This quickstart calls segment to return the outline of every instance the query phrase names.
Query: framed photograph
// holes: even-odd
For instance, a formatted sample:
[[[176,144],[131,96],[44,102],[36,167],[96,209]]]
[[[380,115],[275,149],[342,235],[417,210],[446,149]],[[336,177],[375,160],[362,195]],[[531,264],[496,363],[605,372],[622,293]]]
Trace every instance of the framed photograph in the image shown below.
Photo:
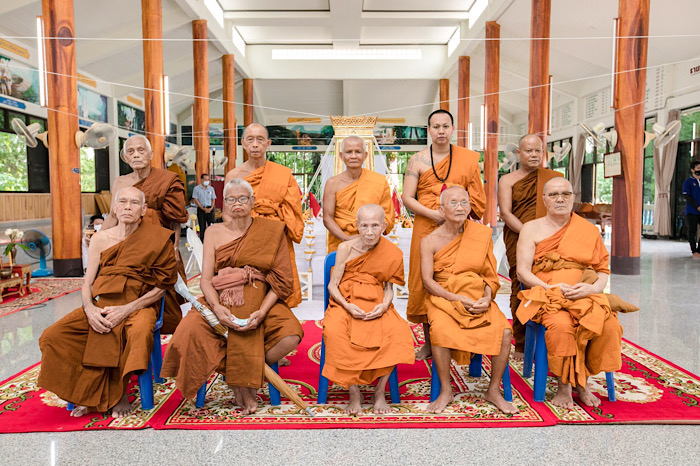
[[[622,169],[621,156],[620,152],[616,152],[604,155],[604,177],[608,178],[622,175]]]

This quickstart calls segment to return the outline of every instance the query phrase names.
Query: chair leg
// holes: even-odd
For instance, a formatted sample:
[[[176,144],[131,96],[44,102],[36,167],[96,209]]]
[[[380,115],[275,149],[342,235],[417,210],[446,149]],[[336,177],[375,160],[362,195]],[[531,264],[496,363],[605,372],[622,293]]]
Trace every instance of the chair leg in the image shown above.
[[[511,381],[510,372],[510,365],[507,363],[502,379],[504,398],[507,402],[512,402],[513,398]]]
[[[482,366],[483,358],[481,354],[473,354],[469,366],[469,373],[470,377],[477,377],[475,378],[481,377],[482,373]]]
[[[438,397],[440,393],[441,389],[441,383],[439,379],[434,359],[433,358],[431,369],[431,381],[430,402],[435,401]]]
[[[608,400],[612,402],[616,402],[616,395],[615,386],[614,373],[612,372],[606,372],[606,382],[608,394]]]
[[[526,329],[524,346],[523,361],[523,377],[528,378],[532,376],[533,363],[535,351],[536,331],[534,322],[528,321],[526,325]]]
[[[397,367],[395,366],[391,373],[389,377],[389,381],[391,404],[398,404],[401,402],[400,398],[399,389],[399,385]]]
[[[203,408],[205,403],[205,400],[207,383],[206,380],[204,383],[197,392],[195,404],[196,408]]]
[[[322,405],[327,403],[327,395],[328,391],[329,383],[328,379],[322,375],[323,370],[325,362],[325,344],[322,338],[321,353],[320,358],[319,381],[318,388],[317,403]]]
[[[547,350],[545,340],[545,327],[540,324],[537,329],[537,340],[535,346],[535,359],[534,392],[533,397],[535,402],[544,402],[545,400],[546,387],[548,372]]]
[[[162,356],[161,335],[160,330],[156,330],[153,334],[154,342],[153,350],[151,356],[151,360],[152,362],[154,379],[155,383],[163,383],[164,379],[160,375],[163,361]]]
[[[142,374],[138,376],[139,390],[140,390],[141,406],[143,410],[148,410],[153,409],[154,405],[154,398],[153,375],[151,364],[149,363],[148,369]]]
[[[268,380],[268,389],[270,398],[270,402],[272,406],[279,406],[281,403],[281,398],[279,390],[272,384]],[[279,375],[279,369],[278,362],[269,366]]]

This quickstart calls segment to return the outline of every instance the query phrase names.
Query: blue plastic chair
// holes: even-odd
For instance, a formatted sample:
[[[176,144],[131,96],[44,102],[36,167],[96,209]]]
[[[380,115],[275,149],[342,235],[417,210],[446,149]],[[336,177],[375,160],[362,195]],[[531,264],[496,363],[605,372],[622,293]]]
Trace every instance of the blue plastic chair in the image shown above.
[[[279,406],[281,403],[281,397],[280,393],[276,387],[272,384],[268,382],[268,387],[270,399],[270,404],[273,406]],[[196,394],[195,405],[198,408],[203,408],[205,403],[206,390],[207,382],[205,381]],[[279,374],[279,368],[278,363],[275,363],[270,366],[275,372]]]
[[[161,329],[163,324],[165,296],[161,299],[160,313],[153,331],[153,336],[154,342],[147,370],[137,376],[139,385],[142,410],[148,410],[153,409],[154,405],[154,386],[153,388],[154,378],[156,383],[163,383],[164,379],[160,375],[162,364]],[[75,408],[74,404],[69,402],[67,405],[67,410],[71,411]]]
[[[325,364],[325,344],[322,337],[321,344],[321,350],[319,376],[318,393],[317,400],[318,404],[326,404],[329,382],[327,378],[321,375]],[[336,252],[332,252],[326,256],[324,263],[324,312],[328,308],[330,296],[328,289],[328,285],[330,280],[331,269],[335,265],[336,257]],[[399,384],[396,365],[390,375],[388,383],[390,390],[391,404],[400,404]]]
[[[434,359],[433,359],[431,367],[431,382],[430,401],[433,402],[438,398],[441,388],[441,383],[437,374],[437,371]],[[482,366],[483,356],[480,354],[474,354],[469,365],[469,375],[472,377],[481,377],[482,373]],[[512,389],[510,375],[510,366],[507,365],[503,375],[502,380],[504,395],[504,399],[509,402],[513,401]]]

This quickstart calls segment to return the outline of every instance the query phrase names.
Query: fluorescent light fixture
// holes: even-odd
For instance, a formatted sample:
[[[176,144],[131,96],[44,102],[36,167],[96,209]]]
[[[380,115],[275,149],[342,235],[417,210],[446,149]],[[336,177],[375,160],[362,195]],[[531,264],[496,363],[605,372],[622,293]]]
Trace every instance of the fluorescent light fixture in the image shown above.
[[[164,119],[163,117],[164,125],[164,131],[163,131],[166,136],[170,134],[170,117],[169,108],[170,104],[169,93],[169,77],[165,75],[163,77],[163,105]]]
[[[37,37],[37,41],[39,80],[39,96],[40,104],[43,108],[47,105],[46,72],[45,52],[44,45],[44,31],[43,20],[41,16],[37,16],[36,19]]]
[[[231,37],[233,45],[240,51],[243,56],[245,56],[246,43],[240,34],[237,30],[235,26],[231,28]]]
[[[447,49],[448,57],[451,56],[460,43],[461,35],[461,27],[457,27],[454,33],[447,43]]]
[[[217,0],[204,0],[204,4],[213,16],[219,25],[223,28],[224,24],[224,12]]]
[[[473,150],[473,125],[470,121],[468,124],[468,148],[469,150]]]
[[[272,49],[272,60],[407,60],[422,59],[422,50],[418,49],[400,48],[396,49],[386,48],[374,48],[332,49],[325,48],[305,49],[288,49]]]
[[[475,24],[478,19],[483,13],[489,4],[489,0],[476,0],[469,11],[469,28],[471,29]]]
[[[485,150],[486,144],[486,134],[487,136],[486,127],[486,106],[482,104],[481,107],[481,141],[480,148],[481,150]]]

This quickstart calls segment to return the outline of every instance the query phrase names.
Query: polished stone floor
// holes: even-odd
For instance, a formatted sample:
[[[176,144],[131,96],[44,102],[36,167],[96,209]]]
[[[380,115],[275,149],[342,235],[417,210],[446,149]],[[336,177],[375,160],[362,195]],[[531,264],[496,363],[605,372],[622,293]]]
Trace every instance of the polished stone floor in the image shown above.
[[[64,464],[86,464],[98,461],[103,464],[400,464],[542,464],[666,464],[673,465],[698,464],[700,426],[619,426],[561,426],[541,428],[485,429],[244,431],[162,431],[49,433],[0,435],[1,465]],[[700,374],[700,289],[700,261],[691,259],[686,243],[644,240],[642,244],[642,274],[638,276],[611,276],[610,290],[640,307],[641,312],[621,316],[626,338],[696,374]],[[77,292],[0,319],[0,381],[40,360],[37,339],[46,327],[81,303]],[[301,318],[317,318],[321,312],[315,304],[306,303],[299,312]]]

